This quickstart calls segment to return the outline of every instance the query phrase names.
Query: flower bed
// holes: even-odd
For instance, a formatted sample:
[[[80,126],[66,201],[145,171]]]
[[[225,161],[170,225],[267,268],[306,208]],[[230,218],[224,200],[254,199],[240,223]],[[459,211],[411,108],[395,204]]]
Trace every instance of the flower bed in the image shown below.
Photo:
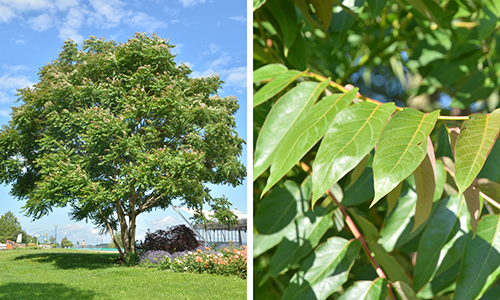
[[[235,275],[245,279],[247,275],[247,249],[245,245],[239,248],[233,248],[230,246],[213,250],[209,248],[199,248],[195,251],[188,251],[176,252],[172,254],[164,251],[148,251],[142,254],[139,261],[139,265],[150,267],[158,267],[179,272],[186,272],[207,273],[223,275]]]

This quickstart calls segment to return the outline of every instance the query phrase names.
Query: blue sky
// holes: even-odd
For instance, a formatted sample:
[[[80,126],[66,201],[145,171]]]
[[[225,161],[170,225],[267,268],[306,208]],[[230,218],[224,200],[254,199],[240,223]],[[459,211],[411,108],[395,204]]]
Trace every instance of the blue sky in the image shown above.
[[[79,44],[91,35],[119,42],[125,42],[137,32],[155,33],[162,38],[169,39],[171,44],[178,45],[173,51],[177,54],[176,62],[188,64],[193,71],[193,77],[217,74],[226,82],[218,95],[225,96],[232,95],[238,97],[241,107],[236,116],[238,132],[246,141],[246,113],[246,83],[247,79],[246,56],[247,47],[246,30],[246,1],[238,0],[173,0],[166,1],[154,0],[132,0],[128,1],[112,0],[0,0],[0,32],[2,36],[2,47],[0,47],[0,125],[6,125],[10,119],[10,107],[19,105],[16,101],[16,89],[34,84],[38,79],[37,73],[40,67],[57,58],[64,40],[70,38]],[[2,186],[0,188],[0,215],[10,210],[17,216],[24,230],[30,234],[36,233],[54,235],[54,224],[58,225],[57,232],[58,240],[66,236],[73,242],[85,240],[87,244],[92,244],[111,241],[109,235],[99,236],[91,223],[71,221],[68,217],[69,208],[55,208],[50,215],[34,221],[23,216],[20,210],[23,204],[9,195],[10,186]],[[155,230],[184,222],[170,207],[169,209],[138,216],[137,238],[142,239],[147,229]],[[242,212],[247,212],[246,183],[236,188],[225,186],[210,186],[213,196],[218,197],[223,194]],[[246,164],[246,146],[241,160]]]

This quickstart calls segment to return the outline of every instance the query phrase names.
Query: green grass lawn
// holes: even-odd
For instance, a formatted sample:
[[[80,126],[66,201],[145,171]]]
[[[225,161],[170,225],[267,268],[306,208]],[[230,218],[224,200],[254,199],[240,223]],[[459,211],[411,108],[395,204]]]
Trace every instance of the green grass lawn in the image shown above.
[[[118,265],[113,260],[119,255],[107,253],[99,253],[87,251],[63,250],[11,250],[0,251],[0,299],[176,299],[246,299],[246,281],[236,277],[228,277],[206,274],[178,273],[138,267],[129,267]]]

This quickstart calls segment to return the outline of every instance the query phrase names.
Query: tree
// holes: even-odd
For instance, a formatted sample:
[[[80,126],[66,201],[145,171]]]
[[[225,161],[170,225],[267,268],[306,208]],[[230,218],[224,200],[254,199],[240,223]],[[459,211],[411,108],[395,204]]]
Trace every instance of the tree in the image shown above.
[[[10,211],[8,211],[0,217],[0,240],[3,244],[7,240],[11,240],[16,241],[17,237],[17,234],[21,233],[21,226],[16,216]]]
[[[241,154],[243,141],[236,133],[234,115],[239,107],[235,97],[220,98],[217,93],[223,82],[216,76],[191,79],[189,66],[176,64],[171,50],[174,46],[155,35],[138,34],[123,44],[92,37],[84,41],[80,51],[72,40],[65,41],[58,58],[40,69],[38,84],[19,90],[21,105],[13,109],[11,122],[0,131],[1,164],[0,181],[12,184],[12,195],[26,202],[24,209],[27,215],[36,219],[48,214],[55,207],[70,206],[72,219],[91,221],[103,232],[109,232],[116,245],[115,232],[121,232],[125,251],[118,248],[122,257],[135,251],[136,217],[142,213],[167,208],[174,200],[194,209],[201,209],[204,203],[214,201],[206,184],[228,184],[234,186],[241,184],[246,170],[238,158]]]
[[[61,247],[72,247],[73,245],[73,243],[65,236],[61,241]]]
[[[451,299],[498,298],[498,260],[500,256],[500,184],[499,143],[496,139],[500,128],[500,113],[497,88],[500,84],[499,31],[499,5],[494,1],[350,1],[339,2],[323,0],[254,0],[254,221],[254,265],[255,299],[354,299],[363,296],[379,299],[416,299]]]
[[[120,233],[116,233],[115,236],[116,244],[113,240],[108,246],[110,248],[117,248],[117,245],[121,248],[123,249],[123,245],[122,238]]]

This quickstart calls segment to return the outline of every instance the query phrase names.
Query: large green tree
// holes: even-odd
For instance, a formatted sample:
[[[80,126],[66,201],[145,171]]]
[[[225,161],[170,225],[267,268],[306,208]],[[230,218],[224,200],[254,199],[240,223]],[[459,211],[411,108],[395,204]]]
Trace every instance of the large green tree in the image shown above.
[[[254,297],[261,299],[498,299],[500,270],[500,143],[497,139],[500,128],[499,90],[500,80],[500,1],[424,0],[363,0],[346,1],[324,0],[254,0],[254,207]]]
[[[81,51],[72,40],[65,41],[58,58],[40,69],[38,82],[33,86],[19,90],[20,105],[13,109],[11,122],[0,131],[0,182],[12,184],[12,194],[25,202],[24,211],[35,219],[48,214],[55,207],[71,206],[71,217],[75,220],[89,220],[104,232],[109,232],[115,242],[114,234],[118,229],[123,240],[124,252],[118,247],[122,257],[135,251],[136,217],[142,213],[166,208],[174,201],[195,209],[201,209],[203,204],[215,202],[206,184],[227,184],[235,186],[241,184],[246,172],[239,159],[244,141],[236,134],[234,113],[239,109],[236,97],[219,97],[217,93],[222,83],[218,76],[191,78],[189,66],[176,64],[172,50],[174,46],[154,35],[137,34],[124,44],[91,37],[83,42]]]

